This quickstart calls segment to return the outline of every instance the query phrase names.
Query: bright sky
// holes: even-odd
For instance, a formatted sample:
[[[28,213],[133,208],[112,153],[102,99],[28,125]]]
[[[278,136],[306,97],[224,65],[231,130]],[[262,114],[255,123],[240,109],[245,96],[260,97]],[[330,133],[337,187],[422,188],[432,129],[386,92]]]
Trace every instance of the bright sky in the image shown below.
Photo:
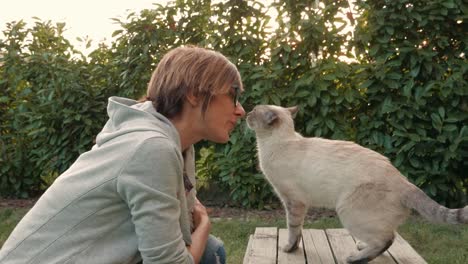
[[[3,32],[6,28],[6,23],[23,19],[30,26],[34,25],[32,17],[39,17],[42,21],[50,20],[54,23],[59,22],[66,22],[66,28],[65,36],[76,48],[83,50],[76,38],[89,36],[88,37],[93,40],[92,50],[97,44],[105,39],[109,42],[113,31],[119,28],[111,18],[123,18],[131,11],[139,11],[143,9],[149,9],[153,8],[153,3],[159,3],[164,5],[171,0],[69,0],[2,0],[0,6],[0,28],[2,38]]]

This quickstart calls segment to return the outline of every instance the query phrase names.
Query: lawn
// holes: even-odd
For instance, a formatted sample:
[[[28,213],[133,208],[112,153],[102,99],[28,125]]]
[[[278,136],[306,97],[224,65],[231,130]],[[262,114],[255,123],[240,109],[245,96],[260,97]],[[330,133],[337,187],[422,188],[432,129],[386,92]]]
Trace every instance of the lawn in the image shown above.
[[[399,232],[428,263],[451,264],[463,264],[468,263],[468,229],[466,225],[449,225],[431,224],[423,220],[419,217],[414,216],[409,218],[407,222],[399,228]],[[284,228],[285,224],[284,218],[276,219],[266,219],[259,217],[249,217],[248,220],[240,219],[216,219],[213,223],[213,228],[212,233],[223,240],[228,254],[228,264],[235,264],[242,263],[244,253],[247,243],[249,235],[253,233],[256,227],[269,227],[274,226]],[[0,247],[16,224],[27,211],[27,208],[0,208]],[[305,222],[305,228],[335,228],[342,227],[337,218],[331,217],[324,217],[315,221]]]

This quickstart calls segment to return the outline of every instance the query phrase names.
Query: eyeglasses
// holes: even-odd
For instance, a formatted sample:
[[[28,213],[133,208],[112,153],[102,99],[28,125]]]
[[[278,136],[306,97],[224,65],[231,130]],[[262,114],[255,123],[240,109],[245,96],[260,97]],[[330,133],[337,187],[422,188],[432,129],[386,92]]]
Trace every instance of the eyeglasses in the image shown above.
[[[236,85],[233,85],[232,87],[234,90],[234,94],[230,95],[233,97],[233,103],[235,107],[237,107],[239,103],[240,92],[240,88]]]

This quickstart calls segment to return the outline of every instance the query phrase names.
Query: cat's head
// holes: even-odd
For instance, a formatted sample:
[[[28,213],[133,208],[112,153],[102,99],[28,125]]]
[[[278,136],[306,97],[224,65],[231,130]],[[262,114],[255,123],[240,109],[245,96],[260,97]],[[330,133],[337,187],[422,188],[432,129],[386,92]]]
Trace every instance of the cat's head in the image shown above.
[[[298,111],[298,107],[297,106],[286,108],[278,106],[272,105],[257,105],[252,111],[247,114],[247,121],[248,127],[256,132],[257,136],[262,135],[271,135],[275,132],[278,132],[282,134],[294,133],[294,124],[293,119],[296,115]]]

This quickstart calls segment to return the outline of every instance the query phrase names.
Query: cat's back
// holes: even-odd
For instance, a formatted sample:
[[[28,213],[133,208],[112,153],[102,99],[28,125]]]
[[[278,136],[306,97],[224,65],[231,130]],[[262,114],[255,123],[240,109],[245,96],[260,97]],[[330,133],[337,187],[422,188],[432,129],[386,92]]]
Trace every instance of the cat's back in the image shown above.
[[[259,147],[259,158],[263,169],[271,170],[272,172],[280,170],[291,170],[298,171],[302,170],[313,171],[320,170],[321,172],[338,173],[348,176],[350,171],[360,172],[365,175],[374,173],[383,174],[399,174],[388,159],[379,153],[351,141],[325,139],[318,137],[304,137],[296,133],[295,137],[283,138],[277,138]]]
[[[278,165],[289,167],[286,169],[297,171],[313,171],[322,174],[326,177],[330,174],[337,174],[333,177],[357,177],[359,174],[363,181],[367,178],[369,180],[375,179],[375,175],[379,175],[386,176],[392,174],[400,174],[388,159],[384,156],[372,150],[359,145],[351,141],[336,140],[332,140],[316,137],[296,137],[298,138],[276,142],[276,152],[274,162],[272,166]]]
[[[339,140],[333,140],[316,137],[309,138],[304,138],[295,144],[294,148],[299,149],[303,149],[303,152],[307,155],[320,155],[322,158],[339,161],[349,161],[354,162],[358,160],[363,160],[370,159],[374,162],[390,163],[389,162],[388,158],[375,151],[368,148],[362,146],[356,143],[351,141]]]

